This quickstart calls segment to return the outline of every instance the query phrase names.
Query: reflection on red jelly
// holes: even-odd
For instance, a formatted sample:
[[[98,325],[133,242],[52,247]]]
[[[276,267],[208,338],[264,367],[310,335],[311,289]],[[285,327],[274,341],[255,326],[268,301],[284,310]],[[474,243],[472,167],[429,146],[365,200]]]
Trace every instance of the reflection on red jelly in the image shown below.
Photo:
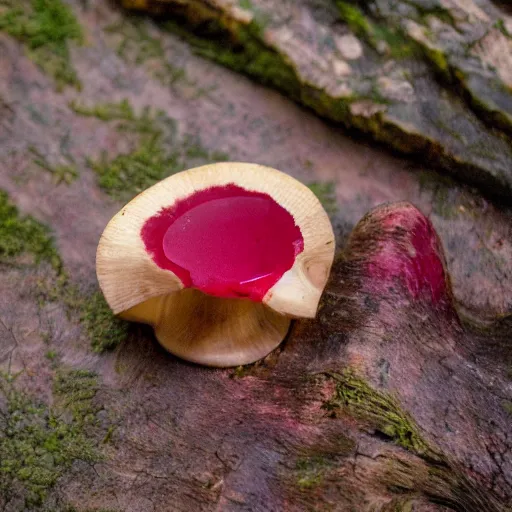
[[[231,184],[224,186],[218,186],[196,192],[190,196],[161,211],[146,221],[141,231],[141,236],[147,250],[159,267],[170,270],[178,276],[186,287],[193,287],[211,295],[222,297],[246,297],[260,302],[267,292],[293,264],[297,255],[304,250],[303,237],[291,214],[267,194],[245,190],[238,186]]]

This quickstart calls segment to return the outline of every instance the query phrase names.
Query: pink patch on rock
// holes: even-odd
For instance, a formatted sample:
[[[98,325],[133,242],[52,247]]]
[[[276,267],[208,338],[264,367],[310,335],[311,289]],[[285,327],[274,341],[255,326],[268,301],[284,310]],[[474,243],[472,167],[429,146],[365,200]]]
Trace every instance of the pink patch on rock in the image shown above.
[[[376,219],[382,227],[382,232],[377,234],[378,244],[377,250],[371,254],[367,267],[372,286],[389,285],[398,279],[404,283],[411,296],[415,299],[429,299],[434,305],[448,298],[448,289],[447,278],[443,263],[443,254],[439,239],[430,221],[419,211],[411,205],[402,205],[385,209],[374,214],[381,218]]]
[[[141,231],[141,237],[154,262],[161,268],[170,270],[177,275],[186,287],[196,288],[210,295],[227,298],[245,297],[255,301],[261,301],[270,288],[293,266],[296,256],[304,250],[304,244],[302,234],[292,215],[267,194],[246,190],[233,184],[198,191],[166,208],[146,221]]]

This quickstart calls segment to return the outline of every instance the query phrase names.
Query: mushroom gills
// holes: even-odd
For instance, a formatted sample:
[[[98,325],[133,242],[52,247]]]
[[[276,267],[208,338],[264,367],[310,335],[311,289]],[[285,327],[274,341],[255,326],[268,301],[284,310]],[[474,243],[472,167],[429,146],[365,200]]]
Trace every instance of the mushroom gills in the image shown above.
[[[289,330],[291,319],[273,310],[264,304],[245,299],[220,298],[208,295],[196,289],[188,288],[180,291],[151,298],[121,313],[121,317],[127,320],[145,323],[153,326],[157,339],[168,351],[181,358],[204,365],[221,367],[248,364],[264,357],[279,345]]]

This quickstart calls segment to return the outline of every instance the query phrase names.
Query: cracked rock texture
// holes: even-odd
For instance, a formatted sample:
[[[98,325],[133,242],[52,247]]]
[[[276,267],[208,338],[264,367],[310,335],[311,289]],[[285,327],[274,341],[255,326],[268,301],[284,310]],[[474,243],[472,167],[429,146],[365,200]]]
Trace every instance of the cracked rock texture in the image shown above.
[[[275,1],[269,0],[123,0],[125,7],[151,11],[165,20],[169,15],[173,21],[167,27],[180,33],[194,45],[199,53],[275,87],[322,116],[364,133],[401,152],[418,154],[440,166],[463,181],[479,187],[487,193],[509,198],[512,190],[512,21],[509,9],[487,0],[325,0]]]
[[[72,38],[68,50],[74,81],[60,88],[50,66],[41,66],[25,39],[0,31],[0,190],[0,289],[0,491],[1,511],[118,512],[209,511],[507,512],[512,506],[512,211],[487,193],[508,197],[511,181],[506,52],[491,49],[506,40],[511,12],[505,3],[461,0],[353,3],[309,2],[163,2],[131,1],[131,7],[151,9],[156,18],[132,14],[113,2],[51,0],[53,5],[67,5],[83,32],[83,44]],[[337,239],[337,258],[316,319],[296,322],[287,340],[263,361],[242,368],[210,369],[188,364],[162,350],[147,327],[132,325],[120,331],[97,299],[94,260],[99,237],[109,219],[142,188],[173,172],[216,160],[250,161],[273,166],[312,186],[330,212]],[[429,159],[399,155],[316,115],[351,126],[403,152],[427,155]],[[16,242],[17,225],[38,233],[38,247]],[[279,93],[233,71],[241,71],[287,94]],[[0,1],[0,21],[10,0]]]

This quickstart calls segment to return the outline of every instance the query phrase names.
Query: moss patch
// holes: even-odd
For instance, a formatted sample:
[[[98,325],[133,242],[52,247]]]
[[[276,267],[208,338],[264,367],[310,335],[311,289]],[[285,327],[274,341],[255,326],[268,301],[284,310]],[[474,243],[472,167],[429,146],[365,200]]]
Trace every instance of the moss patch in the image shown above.
[[[453,464],[437,449],[424,440],[414,419],[402,409],[395,397],[376,390],[352,371],[348,369],[341,372],[325,372],[326,377],[334,380],[336,384],[334,396],[323,406],[335,414],[347,414],[363,421],[381,437],[393,442],[423,459],[389,459],[389,468],[380,478],[392,493],[402,495],[398,500],[390,504],[391,508],[382,510],[408,510],[408,500],[415,496],[420,492],[433,503],[441,504],[458,511],[473,510],[501,510],[491,496],[482,492],[480,484],[469,478],[457,465]]]
[[[332,464],[332,461],[325,457],[320,455],[317,455],[309,457],[302,457],[297,460],[295,468],[297,480],[296,482],[298,487],[303,490],[315,488],[322,484],[324,478],[324,474]]]
[[[88,107],[75,103],[69,104],[76,113],[85,116],[92,116],[105,121],[115,121],[117,131],[137,133],[138,139],[133,150],[127,153],[112,157],[105,153],[97,160],[89,159],[88,164],[98,176],[98,183],[108,194],[118,199],[127,200],[164,178],[187,168],[212,162],[229,160],[229,156],[221,152],[208,150],[202,146],[200,139],[188,137],[182,140],[178,139],[176,123],[162,111],[156,111],[146,108],[138,116],[130,105],[126,100],[116,104],[99,104],[92,107]]]
[[[82,425],[92,424],[95,420],[95,415],[99,411],[99,407],[93,404],[93,400],[99,387],[96,373],[86,370],[59,370],[55,376],[53,389],[59,405],[72,413],[74,421]]]
[[[414,501],[409,498],[397,498],[383,508],[381,512],[414,512]]]
[[[64,86],[69,85],[79,88],[80,82],[70,61],[69,41],[80,43],[84,40],[82,30],[70,7],[60,0],[0,0],[0,31],[4,31],[21,42],[26,46],[29,57],[47,74],[54,78],[57,88],[61,90]]]
[[[10,202],[6,193],[0,190],[0,262],[9,262],[19,256],[29,254],[33,256],[35,264],[45,261],[49,263],[57,273],[40,280],[36,294],[41,307],[50,302],[60,302],[65,305],[70,315],[79,319],[87,332],[93,350],[100,353],[114,348],[127,336],[128,323],[116,317],[111,311],[100,292],[84,293],[79,290],[77,286],[73,285],[63,270],[62,261],[56,249],[49,229],[29,216],[21,216],[16,207]],[[50,360],[57,359],[57,353],[50,348],[45,356]]]
[[[128,322],[122,320],[114,315],[101,292],[95,292],[83,301],[80,310],[80,320],[87,331],[90,339],[91,345],[94,351],[100,353],[116,348],[128,335]]]
[[[365,40],[373,49],[380,53],[383,53],[383,49],[394,59],[412,58],[418,55],[418,45],[414,42],[407,38],[398,30],[393,29],[387,26],[378,24],[371,20],[356,6],[342,0],[335,1],[341,19],[345,22],[354,33]]]
[[[300,99],[300,83],[293,69],[283,58],[279,53],[266,46],[260,39],[266,23],[262,15],[255,16],[253,21],[247,25],[243,25],[233,20],[229,19],[220,12],[210,6],[197,3],[193,5],[183,6],[183,10],[175,13],[176,21],[166,22],[163,27],[187,40],[197,54],[215,61],[233,70],[249,74],[265,84],[270,84],[284,91],[295,99]],[[185,29],[183,20],[187,26]]]
[[[97,175],[99,185],[115,198],[126,198],[127,192],[131,195],[141,192],[158,181],[167,176],[183,170],[175,154],[169,154],[164,147],[159,136],[154,136],[150,138],[144,138],[136,149],[130,153],[119,155],[111,160],[105,152],[97,161],[89,160],[88,164]]]
[[[4,192],[0,190],[0,262],[14,258],[24,253],[33,255],[36,263],[43,261],[49,262],[55,269],[59,271],[62,265],[60,258],[54,246],[54,242],[49,229],[45,226],[29,216],[21,216],[16,208],[9,200],[8,195]]]
[[[98,176],[98,184],[112,196],[116,198],[125,200],[142,191],[163,178],[183,169],[177,153],[173,148],[176,143],[176,123],[161,111],[156,111],[146,108],[138,116],[127,100],[117,103],[101,103],[91,107],[87,107],[76,103],[70,103],[71,108],[79,115],[95,117],[103,121],[115,121],[117,131],[136,133],[139,137],[133,151],[111,158],[104,152],[98,160],[89,159],[88,164]]]
[[[331,216],[337,213],[338,207],[336,197],[335,183],[331,182],[313,182],[308,184],[308,188],[312,191],[319,200],[329,216]]]
[[[28,508],[42,505],[48,492],[77,459],[91,463],[98,461],[101,457],[92,438],[86,433],[86,427],[94,423],[95,413],[92,403],[97,387],[95,375],[78,371],[59,375],[55,382],[55,405],[51,407],[15,389],[11,379],[0,378],[0,390],[4,403],[0,416],[0,490],[7,503],[14,500]],[[75,382],[74,386],[70,386],[67,382]]]
[[[440,459],[440,454],[424,440],[414,419],[405,411],[401,408],[397,400],[392,395],[375,390],[365,381],[349,370],[338,373],[333,372],[325,374],[336,381],[336,390],[334,396],[324,404],[325,408],[334,412],[344,412],[358,417],[366,421],[381,435],[400,446],[425,458],[436,461]]]
[[[172,130],[175,130],[175,124],[171,119],[166,117],[164,112],[160,110],[156,112],[151,111],[148,107],[142,110],[141,114],[137,115],[128,100],[124,99],[117,103],[99,103],[89,107],[76,101],[71,101],[69,104],[70,108],[77,114],[86,117],[94,117],[103,121],[118,121],[116,127],[118,131],[133,132],[141,134],[154,135],[160,134],[162,130],[158,123],[159,120],[168,122]]]

